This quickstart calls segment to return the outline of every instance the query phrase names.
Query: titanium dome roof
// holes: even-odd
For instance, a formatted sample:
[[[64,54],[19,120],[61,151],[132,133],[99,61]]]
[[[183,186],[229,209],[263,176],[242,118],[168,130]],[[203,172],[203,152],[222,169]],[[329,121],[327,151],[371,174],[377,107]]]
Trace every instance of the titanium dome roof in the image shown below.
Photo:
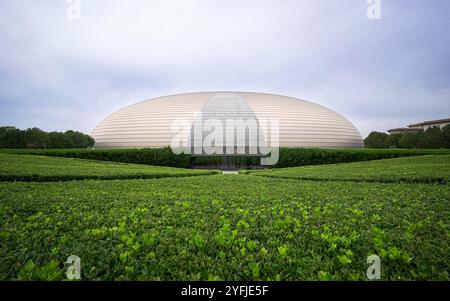
[[[279,119],[279,147],[286,147],[353,148],[358,148],[364,146],[360,133],[346,118],[331,110],[314,103],[286,96],[249,92],[200,92],[166,96],[144,101],[128,106],[113,113],[98,124],[92,133],[96,148],[141,148],[146,147],[153,148],[170,146],[174,134],[171,127],[174,121],[182,119],[194,124],[199,112],[206,110],[212,111],[215,117],[222,115],[229,118],[236,114],[236,119],[249,114],[255,116],[258,120]]]

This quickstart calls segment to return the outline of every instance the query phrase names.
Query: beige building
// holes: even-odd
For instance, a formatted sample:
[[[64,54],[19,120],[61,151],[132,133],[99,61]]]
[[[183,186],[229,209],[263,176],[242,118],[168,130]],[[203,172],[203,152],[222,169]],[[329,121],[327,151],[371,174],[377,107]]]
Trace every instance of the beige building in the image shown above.
[[[446,118],[448,119],[444,119],[425,121],[420,123],[412,124],[409,125],[405,128],[396,128],[388,130],[389,134],[406,133],[416,133],[425,131],[430,128],[437,127],[442,128],[450,124],[450,118]]]
[[[174,136],[173,127],[177,120],[185,120],[193,126],[201,111],[204,116],[218,120],[255,118],[258,122],[269,119],[279,121],[279,147],[362,148],[363,142],[360,134],[353,124],[344,117],[337,113],[320,105],[307,101],[285,96],[248,92],[201,92],[166,96],[140,102],[126,107],[113,113],[97,125],[92,133],[96,148],[155,148],[169,146]],[[188,141],[192,135],[188,130],[184,135]],[[269,143],[269,137],[265,137],[265,141]]]
[[[424,131],[425,131],[429,128],[436,127],[442,128],[450,124],[450,118],[446,118],[448,119],[441,119],[437,120],[425,121],[420,123],[414,124],[409,125],[408,128],[420,128]]]

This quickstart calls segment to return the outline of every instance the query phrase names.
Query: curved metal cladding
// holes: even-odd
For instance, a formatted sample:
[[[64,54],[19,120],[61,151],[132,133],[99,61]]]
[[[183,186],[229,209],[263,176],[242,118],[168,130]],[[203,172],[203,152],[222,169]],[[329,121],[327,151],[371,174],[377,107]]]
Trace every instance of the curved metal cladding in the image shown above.
[[[215,93],[203,107],[197,116],[191,128],[188,147],[190,147],[190,153],[194,155],[206,155],[213,154],[205,151],[202,143],[207,140],[211,133],[212,127],[219,128],[218,136],[214,134],[214,151],[220,154],[239,155],[262,155],[259,151],[259,147],[266,147],[263,131],[259,124],[259,119],[253,111],[239,94],[230,92]]]
[[[223,121],[227,119],[243,119],[254,116],[260,121],[277,119],[279,123],[279,147],[356,148],[363,147],[362,139],[357,129],[344,117],[329,109],[314,103],[290,97],[268,94],[249,92],[200,92],[174,95],[162,97],[140,102],[124,108],[112,114],[102,121],[91,133],[96,142],[95,148],[124,148],[165,147],[170,145],[175,134],[172,128],[175,120],[183,120],[190,125],[188,130],[182,133],[187,142],[191,140],[193,127],[201,112],[208,117]],[[271,143],[270,136],[263,138],[267,144]]]

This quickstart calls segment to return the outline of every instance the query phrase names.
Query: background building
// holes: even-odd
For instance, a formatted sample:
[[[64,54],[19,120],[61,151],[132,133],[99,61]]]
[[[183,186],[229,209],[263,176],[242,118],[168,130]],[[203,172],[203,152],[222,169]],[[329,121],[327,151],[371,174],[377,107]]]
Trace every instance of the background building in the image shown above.
[[[404,133],[414,133],[423,132],[427,130],[429,128],[435,127],[439,127],[441,129],[446,126],[450,124],[450,118],[446,118],[448,119],[441,119],[437,120],[425,121],[420,123],[412,124],[409,125],[405,128],[395,128],[387,131],[391,134]]]

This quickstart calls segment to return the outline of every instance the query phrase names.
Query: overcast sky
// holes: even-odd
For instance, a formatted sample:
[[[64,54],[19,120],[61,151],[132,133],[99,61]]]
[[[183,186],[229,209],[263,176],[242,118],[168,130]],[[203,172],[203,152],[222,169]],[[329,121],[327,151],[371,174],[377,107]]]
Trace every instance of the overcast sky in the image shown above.
[[[186,92],[219,90],[268,92],[306,99],[331,108],[351,120],[364,137],[372,130],[381,131],[425,120],[450,117],[450,0],[381,0],[381,20],[367,19],[367,0],[160,0],[81,0],[81,15],[79,19],[67,18],[74,15],[66,0],[0,0],[0,125],[12,125],[23,129],[36,126],[48,131],[72,129],[90,133],[98,122],[117,109],[138,101],[164,95]]]

